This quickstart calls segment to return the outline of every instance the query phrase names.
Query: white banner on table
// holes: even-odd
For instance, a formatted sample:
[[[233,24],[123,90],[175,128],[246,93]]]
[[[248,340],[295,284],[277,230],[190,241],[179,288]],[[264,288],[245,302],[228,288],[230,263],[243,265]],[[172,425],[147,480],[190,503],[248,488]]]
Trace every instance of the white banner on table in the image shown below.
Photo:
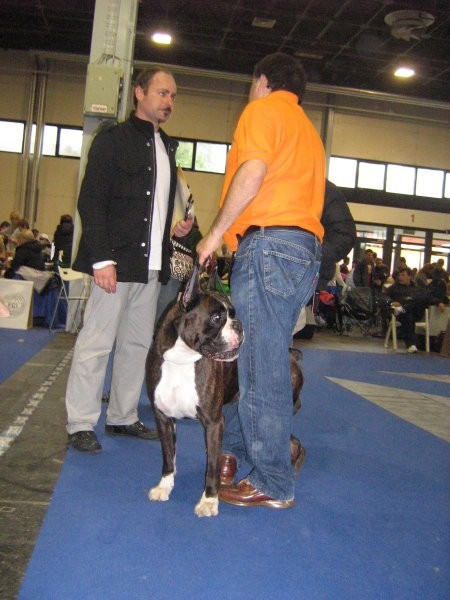
[[[0,278],[0,299],[7,307],[10,313],[10,317],[0,317],[0,328],[27,329],[33,327],[33,282]]]

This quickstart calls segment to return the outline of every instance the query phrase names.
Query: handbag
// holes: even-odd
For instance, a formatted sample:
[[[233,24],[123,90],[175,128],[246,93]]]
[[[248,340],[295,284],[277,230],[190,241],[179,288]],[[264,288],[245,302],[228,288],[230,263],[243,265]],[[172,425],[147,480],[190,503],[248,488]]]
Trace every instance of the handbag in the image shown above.
[[[193,269],[193,254],[191,249],[181,243],[176,239],[172,237],[170,241],[171,243],[171,253],[170,262],[171,278],[184,282],[188,279]]]
[[[193,269],[193,250],[173,236],[170,240],[170,263],[171,277],[176,280],[183,282],[188,279]],[[193,214],[193,198],[181,167],[178,167],[177,178],[177,188],[175,197],[174,222],[182,219],[186,220],[189,214]]]

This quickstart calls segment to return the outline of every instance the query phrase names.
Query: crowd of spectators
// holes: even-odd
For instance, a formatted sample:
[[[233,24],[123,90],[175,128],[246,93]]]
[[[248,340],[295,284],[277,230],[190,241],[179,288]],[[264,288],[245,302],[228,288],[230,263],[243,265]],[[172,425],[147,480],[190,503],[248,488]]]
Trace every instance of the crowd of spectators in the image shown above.
[[[0,222],[0,277],[7,279],[24,279],[33,282],[33,290],[42,297],[50,292],[61,284],[56,274],[58,270],[58,265],[70,266],[73,238],[73,221],[71,215],[62,215],[58,226],[54,234],[53,243],[48,234],[40,232],[37,228],[30,228],[29,222],[17,211],[12,211],[8,220]],[[34,297],[34,312],[39,312],[41,308],[35,308],[39,304],[39,297]],[[47,300],[40,305],[42,306],[49,304]]]
[[[415,324],[423,320],[425,308],[435,305],[439,311],[444,312],[449,304],[450,292],[450,279],[442,258],[433,263],[427,263],[419,270],[409,268],[405,257],[400,257],[391,273],[386,264],[370,249],[366,249],[362,258],[358,261],[354,261],[351,271],[348,267],[350,260],[346,260],[339,266],[345,288],[350,289],[354,287],[367,288],[370,292],[374,311],[378,310],[383,315],[383,326],[387,328],[390,316],[393,312],[400,325],[399,332],[399,337],[403,339],[409,353],[417,353],[417,344],[415,332]]]

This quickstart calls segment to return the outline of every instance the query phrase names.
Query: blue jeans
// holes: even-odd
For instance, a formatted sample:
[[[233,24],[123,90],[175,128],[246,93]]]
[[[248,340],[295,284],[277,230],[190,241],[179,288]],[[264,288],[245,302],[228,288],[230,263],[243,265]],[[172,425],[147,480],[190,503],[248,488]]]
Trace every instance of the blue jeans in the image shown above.
[[[225,424],[223,450],[234,455],[240,463],[243,459],[252,467],[248,478],[253,486],[270,497],[282,500],[292,500],[294,496],[294,474],[290,459],[290,439],[293,423],[293,405],[289,363],[289,348],[292,343],[292,332],[301,309],[310,299],[316,286],[321,256],[321,244],[315,236],[299,229],[268,228],[245,235],[236,252],[231,278],[231,294],[237,317],[242,321],[245,337],[238,359],[240,403],[224,407]]]

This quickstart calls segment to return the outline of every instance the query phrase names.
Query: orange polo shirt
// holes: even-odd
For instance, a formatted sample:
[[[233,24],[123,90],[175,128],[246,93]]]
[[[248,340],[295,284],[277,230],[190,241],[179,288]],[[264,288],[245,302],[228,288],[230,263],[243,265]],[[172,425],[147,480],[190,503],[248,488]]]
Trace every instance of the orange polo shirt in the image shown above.
[[[226,243],[234,251],[237,247],[237,234],[242,235],[251,225],[264,226],[282,225],[287,226],[297,226],[312,232],[322,241],[324,231],[320,221],[323,207],[325,187],[325,153],[320,137],[298,102],[298,97],[290,92],[278,90],[263,98],[252,101],[245,108],[237,125],[228,158],[220,205],[222,206],[232,179],[240,165],[251,159],[260,159],[267,165],[267,172],[259,191],[250,205],[246,208],[223,236]]]

